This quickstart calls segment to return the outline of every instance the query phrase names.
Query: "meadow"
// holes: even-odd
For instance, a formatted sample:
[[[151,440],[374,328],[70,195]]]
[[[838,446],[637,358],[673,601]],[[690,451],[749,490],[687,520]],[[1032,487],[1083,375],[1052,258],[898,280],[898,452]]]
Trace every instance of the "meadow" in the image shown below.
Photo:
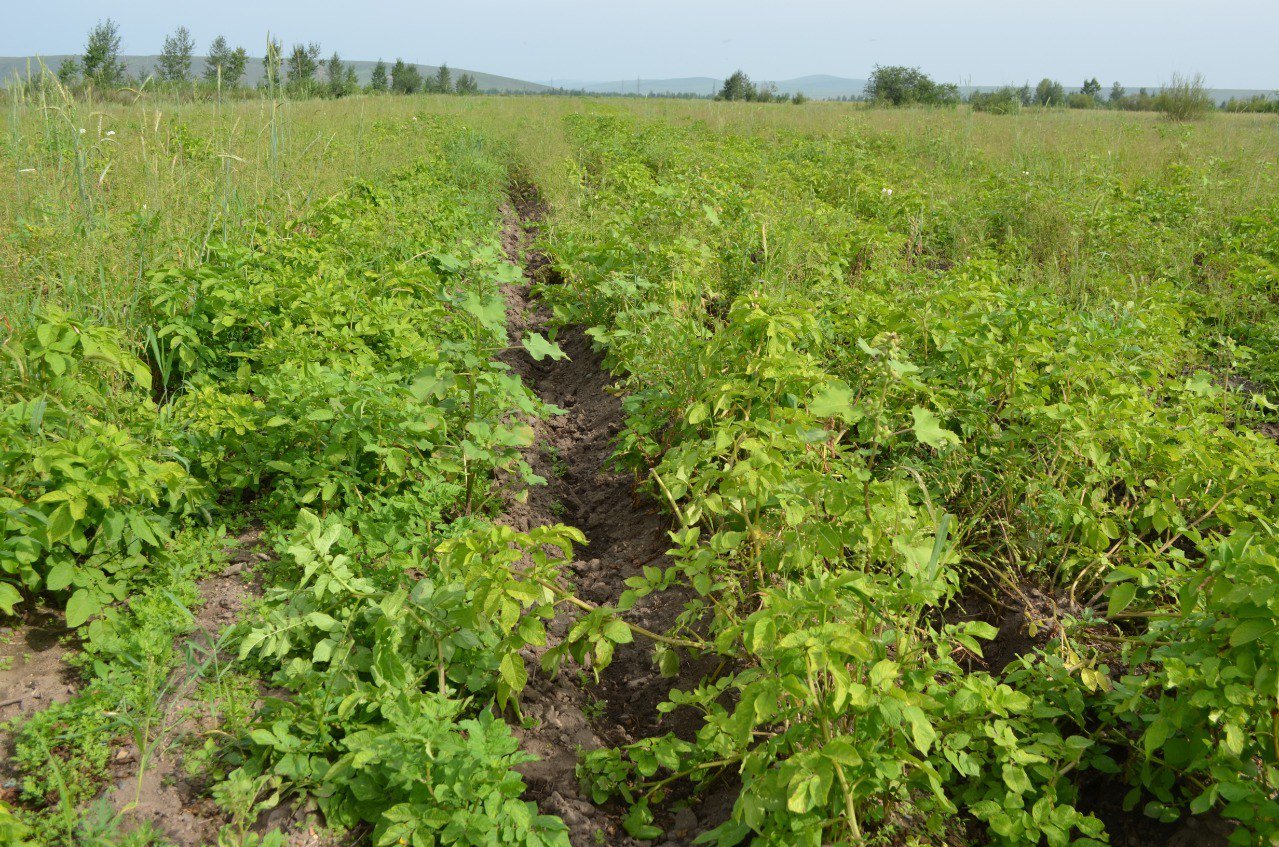
[[[1272,114],[1222,114],[1184,125],[1144,113],[1048,109],[1000,115],[952,109],[537,97],[359,96],[333,101],[81,102],[50,86],[10,92],[0,156],[0,314],[3,318],[0,564],[4,697],[0,843],[56,845],[563,844],[1272,844],[1279,835],[1279,408],[1279,139]]]

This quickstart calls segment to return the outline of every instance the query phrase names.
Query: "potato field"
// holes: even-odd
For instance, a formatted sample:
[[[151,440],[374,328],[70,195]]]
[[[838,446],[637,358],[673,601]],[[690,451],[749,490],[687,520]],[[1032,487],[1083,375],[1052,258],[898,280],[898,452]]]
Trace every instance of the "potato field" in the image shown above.
[[[1143,113],[944,109],[534,97],[358,96],[335,101],[85,103],[34,85],[8,96],[0,153],[0,846],[477,847],[940,845],[1263,845],[1279,843],[1279,139],[1273,115],[1221,114],[1187,125]]]

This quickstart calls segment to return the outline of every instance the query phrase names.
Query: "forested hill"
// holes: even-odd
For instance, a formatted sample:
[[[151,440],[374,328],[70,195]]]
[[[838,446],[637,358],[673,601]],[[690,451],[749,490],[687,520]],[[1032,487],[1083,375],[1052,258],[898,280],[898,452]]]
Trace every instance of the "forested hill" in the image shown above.
[[[461,68],[449,67],[455,79],[462,74],[469,74],[474,77],[480,90],[484,91],[493,90],[507,92],[539,92],[551,90],[549,86],[527,81]],[[40,60],[53,72],[67,58],[79,58],[79,56],[51,55],[39,57],[0,57],[0,79],[7,83],[15,73],[25,75],[28,68],[38,69]],[[153,55],[130,55],[121,57],[131,77],[144,78],[153,72],[160,57]],[[246,69],[245,84],[255,86],[265,73],[261,57],[251,57]],[[368,83],[375,61],[351,61],[362,84]],[[198,77],[204,73],[205,57],[195,56],[192,61],[192,73]],[[438,66],[416,65],[423,77],[434,76]],[[384,60],[389,68],[393,64],[395,57],[388,57]]]

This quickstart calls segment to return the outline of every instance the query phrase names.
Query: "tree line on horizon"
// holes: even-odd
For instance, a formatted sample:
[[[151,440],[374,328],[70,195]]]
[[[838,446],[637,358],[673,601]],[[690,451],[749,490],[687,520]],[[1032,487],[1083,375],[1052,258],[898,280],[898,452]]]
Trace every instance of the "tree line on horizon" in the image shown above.
[[[966,101],[975,111],[1005,114],[1027,107],[1089,109],[1106,108],[1130,111],[1157,111],[1178,119],[1188,119],[1202,116],[1216,107],[1200,74],[1188,78],[1175,73],[1169,83],[1153,93],[1144,88],[1130,94],[1121,83],[1114,81],[1107,94],[1096,77],[1084,80],[1078,91],[1068,92],[1061,82],[1045,77],[1037,85],[1007,86],[991,91],[973,91],[965,98],[957,85],[937,82],[917,67],[876,65],[861,96],[836,98],[845,101],[863,101],[886,106],[954,106]],[[755,84],[740,68],[727,79],[714,99],[728,101],[773,102],[789,101],[799,103],[807,100],[801,92],[790,98],[778,93],[772,83]],[[1220,107],[1226,111],[1279,113],[1279,99],[1256,95],[1245,100],[1233,98]]]
[[[276,87],[295,97],[342,97],[357,93],[436,93],[477,94],[481,92],[474,76],[466,72],[455,77],[445,62],[434,74],[425,77],[416,65],[397,59],[390,67],[381,59],[374,65],[369,82],[361,86],[354,64],[345,62],[336,50],[326,59],[318,42],[295,43],[286,54],[281,41],[269,38],[266,53],[261,59],[264,72],[258,88]],[[166,37],[149,79],[158,87],[176,91],[196,87],[227,91],[246,90],[245,79],[251,58],[243,46],[231,47],[226,38],[219,34],[209,45],[202,73],[193,72],[196,44],[188,28],[181,26]],[[62,84],[70,88],[91,88],[103,91],[144,84],[147,80],[132,79],[121,56],[121,35],[119,27],[111,18],[98,23],[89,31],[82,55],[65,58],[55,73]]]
[[[1045,77],[1033,89],[1027,84],[971,93],[965,98],[957,85],[937,82],[917,67],[876,65],[862,96],[834,98],[894,106],[913,105],[948,106],[966,102],[975,110],[1003,115],[1027,107],[1107,108],[1131,111],[1158,111],[1179,119],[1199,117],[1216,107],[1199,74],[1191,77],[1174,76],[1170,83],[1152,93],[1143,88],[1131,94],[1116,80],[1106,96],[1097,77],[1086,79],[1078,91],[1067,92],[1061,82]],[[120,27],[109,18],[90,29],[82,55],[65,58],[55,73],[63,85],[75,90],[102,91],[149,84],[174,92],[203,89],[227,92],[246,91],[245,79],[251,58],[243,46],[231,47],[222,34],[210,41],[202,74],[193,72],[196,44],[189,30],[182,25],[166,37],[151,74],[141,81],[130,76],[121,55]],[[256,86],[281,90],[293,97],[342,97],[357,93],[437,93],[480,94],[476,78],[464,72],[455,79],[446,62],[425,77],[416,65],[397,58],[391,66],[381,59],[374,65],[368,83],[361,85],[354,64],[345,62],[337,51],[326,59],[318,42],[295,43],[286,54],[281,41],[271,38],[261,60],[264,72]],[[728,77],[712,99],[726,101],[806,103],[808,99],[801,91],[791,95],[780,94],[772,83],[754,83],[740,68]],[[1220,107],[1225,111],[1279,113],[1279,100],[1258,94],[1248,99],[1232,99]],[[559,88],[551,94],[588,94]],[[689,99],[707,96],[684,94]]]
[[[1127,111],[1156,111],[1175,119],[1184,120],[1201,117],[1217,107],[1208,91],[1202,75],[1185,76],[1174,73],[1167,84],[1152,93],[1144,87],[1132,94],[1117,80],[1104,95],[1103,86],[1096,77],[1086,79],[1077,91],[1068,92],[1062,82],[1045,77],[1032,89],[1028,83],[1021,86],[1006,86],[990,91],[972,91],[965,100],[976,111],[1003,114],[1014,112],[1026,107],[1088,109],[1106,108]],[[876,65],[868,84],[863,99],[887,105],[954,105],[964,100],[958,87],[952,84],[938,84],[918,68]],[[1233,98],[1221,106],[1223,111],[1279,113],[1279,101],[1263,95],[1255,95],[1245,100]]]

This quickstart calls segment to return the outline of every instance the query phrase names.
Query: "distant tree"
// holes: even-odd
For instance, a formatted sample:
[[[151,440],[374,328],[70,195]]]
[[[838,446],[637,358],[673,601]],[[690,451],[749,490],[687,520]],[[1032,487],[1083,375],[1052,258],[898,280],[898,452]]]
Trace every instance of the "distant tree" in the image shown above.
[[[324,63],[326,82],[326,93],[333,98],[340,98],[354,92],[347,88],[347,67],[336,50]]]
[[[932,96],[931,105],[939,105],[952,106],[958,104],[962,98],[958,85],[951,83],[945,83],[936,85]]]
[[[305,45],[299,43],[294,45],[285,63],[287,74],[287,85],[292,92],[304,94],[309,93],[315,88],[316,82],[315,78],[320,66],[321,47],[318,43],[312,42]]]
[[[1096,108],[1097,102],[1094,97],[1081,91],[1068,94],[1066,98],[1066,104],[1069,108],[1076,109],[1089,109]]]
[[[756,95],[754,99],[761,102],[772,102],[787,99],[782,95],[778,95],[776,83],[768,82],[756,85]]]
[[[1123,86],[1117,81],[1112,84],[1109,96],[1109,102],[1113,105],[1119,105],[1125,98],[1126,92]]]
[[[436,93],[451,93],[453,89],[451,72],[446,62],[438,67],[437,71],[431,82],[430,90]]]
[[[81,71],[81,66],[79,60],[73,57],[67,57],[62,60],[56,73],[59,80],[63,85],[72,85],[79,79]]]
[[[465,95],[473,95],[479,93],[479,88],[476,79],[470,73],[463,73],[458,78],[455,85],[456,94]]]
[[[185,83],[190,81],[192,59],[195,49],[195,45],[190,33],[185,26],[180,26],[170,35],[165,37],[162,50],[157,63],[157,75],[161,81],[169,83]]]
[[[343,78],[343,86],[345,94],[351,94],[358,93],[360,90],[358,75],[354,63],[348,63],[345,67]]]
[[[1065,91],[1061,83],[1044,77],[1036,87],[1034,98],[1037,104],[1043,106],[1055,106],[1065,104]]]
[[[224,85],[229,85],[233,87],[238,87],[242,84],[246,71],[249,58],[247,51],[243,46],[237,46],[232,52],[224,74]]]
[[[371,78],[369,85],[369,91],[374,92],[386,92],[389,87],[388,72],[385,62],[379,59],[372,71]]]
[[[126,69],[119,57],[120,52],[121,38],[118,25],[110,18],[103,22],[99,22],[89,33],[82,62],[84,76],[87,81],[101,87],[120,85],[125,80]]]
[[[791,98],[791,103],[794,105],[802,105],[808,102],[809,98],[801,91],[797,91]]]
[[[1255,94],[1246,99],[1233,97],[1221,107],[1226,111],[1241,113],[1279,113],[1279,100],[1271,99],[1267,94]]]
[[[260,85],[269,88],[279,86],[282,80],[283,56],[283,47],[280,41],[269,37],[263,59],[264,75]]]
[[[940,85],[919,69],[902,66],[882,66],[876,65],[867,84],[865,95],[870,101],[897,106],[915,104],[944,105],[957,103],[960,98],[957,86],[950,84]]]
[[[1085,81],[1081,87],[1081,92],[1096,100],[1100,97],[1102,91],[1102,87],[1099,81],[1095,77]]]
[[[243,47],[230,49],[224,36],[218,35],[210,45],[204,71],[204,79],[211,84],[216,84],[220,81],[223,88],[234,88],[239,86],[247,67],[248,55]]]
[[[749,101],[757,99],[758,91],[745,72],[739,69],[732,74],[725,81],[716,99],[728,101]]]
[[[203,75],[204,80],[211,84],[217,84],[221,81],[225,82],[228,63],[232,52],[224,35],[218,35],[211,41],[207,51],[206,60]]]
[[[405,63],[402,59],[397,59],[391,70],[391,91],[402,94],[412,94],[420,90],[422,86],[422,79],[418,68],[414,65]]]

